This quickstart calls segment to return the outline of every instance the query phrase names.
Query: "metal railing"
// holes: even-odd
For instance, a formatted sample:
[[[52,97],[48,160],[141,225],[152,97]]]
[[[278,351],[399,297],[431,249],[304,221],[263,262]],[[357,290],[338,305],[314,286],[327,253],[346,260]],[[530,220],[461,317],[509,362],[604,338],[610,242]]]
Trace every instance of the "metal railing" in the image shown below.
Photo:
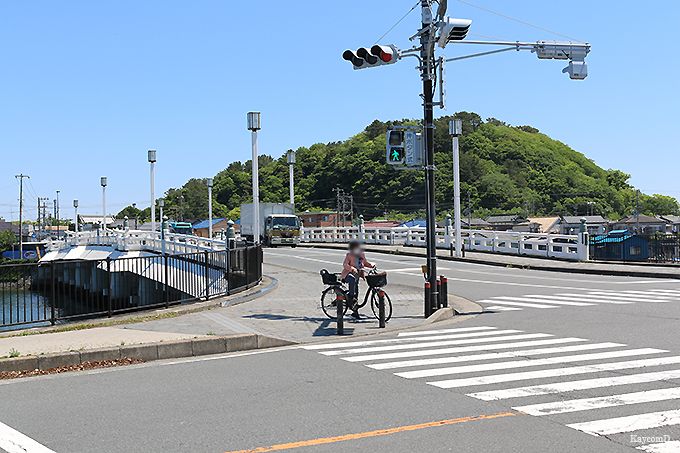
[[[262,250],[259,245],[229,250],[207,251],[190,253],[97,260],[59,260],[36,263],[0,265],[0,330],[18,326],[40,326],[78,318],[104,316],[146,309],[163,307],[232,294],[256,285],[262,279]]]
[[[588,246],[587,235],[568,235],[480,230],[461,230],[465,250],[518,255],[555,258],[579,261],[588,261]],[[358,226],[346,227],[302,228],[301,242],[311,243],[345,243],[351,240],[359,240],[367,244],[388,245],[398,245],[426,247],[426,229],[421,227],[370,228]],[[454,228],[436,228],[436,243],[438,248],[450,249],[455,243]]]

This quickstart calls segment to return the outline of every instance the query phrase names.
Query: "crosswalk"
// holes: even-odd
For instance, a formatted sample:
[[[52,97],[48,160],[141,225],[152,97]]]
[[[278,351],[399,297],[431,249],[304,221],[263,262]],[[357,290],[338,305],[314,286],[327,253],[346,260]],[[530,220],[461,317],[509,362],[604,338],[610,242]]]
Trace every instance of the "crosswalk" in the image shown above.
[[[566,293],[560,293],[549,295],[532,294],[519,296],[498,296],[480,300],[476,302],[483,304],[485,311],[491,311],[498,312],[523,310],[528,308],[539,309],[545,309],[571,307],[584,307],[602,305],[625,305],[639,303],[667,303],[680,302],[680,290],[662,289],[651,289],[646,291],[632,290],[608,291],[590,291]]]
[[[405,379],[420,380],[434,387],[460,392],[479,400],[506,404],[513,410],[531,416],[552,418],[558,423],[590,435],[603,436],[647,452],[680,452],[680,385],[674,381],[680,379],[680,355],[674,355],[666,350],[649,347],[632,347],[618,342],[594,341],[577,337],[562,337],[546,333],[497,328],[492,326],[478,326],[440,329],[400,333],[394,337],[371,340],[326,343],[300,347],[329,357],[362,365],[370,369],[389,373]],[[659,435],[660,428],[675,429],[676,437]],[[655,440],[635,443],[633,439]]]

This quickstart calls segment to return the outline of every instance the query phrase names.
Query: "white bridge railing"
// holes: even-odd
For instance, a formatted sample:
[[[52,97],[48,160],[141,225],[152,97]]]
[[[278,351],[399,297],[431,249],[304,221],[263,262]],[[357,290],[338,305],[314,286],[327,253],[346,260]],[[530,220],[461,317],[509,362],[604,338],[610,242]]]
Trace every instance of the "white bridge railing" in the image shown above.
[[[483,230],[461,230],[462,238],[465,250],[542,257],[557,258],[578,261],[585,261],[589,260],[587,234],[569,235],[491,231]],[[310,243],[345,243],[351,240],[359,240],[367,244],[416,246],[426,247],[426,229],[422,227],[410,228],[406,227],[384,228],[346,227],[303,228],[301,242]],[[455,245],[455,237],[453,228],[437,228],[436,241],[437,247],[448,249]]]
[[[109,246],[121,251],[146,251],[171,254],[179,254],[221,250],[227,249],[227,242],[222,240],[203,238],[196,236],[183,235],[166,232],[163,239],[160,232],[132,230],[107,230],[100,232],[89,231],[87,232],[71,233],[62,240],[49,242],[48,251],[53,251],[75,246]]]

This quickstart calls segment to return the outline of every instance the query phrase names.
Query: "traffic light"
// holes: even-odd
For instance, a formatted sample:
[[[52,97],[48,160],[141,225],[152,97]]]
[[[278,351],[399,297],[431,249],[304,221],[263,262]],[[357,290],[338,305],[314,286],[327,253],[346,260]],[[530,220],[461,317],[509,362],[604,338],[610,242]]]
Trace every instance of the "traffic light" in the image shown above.
[[[452,41],[461,41],[466,37],[472,22],[471,20],[467,19],[452,18],[446,17],[440,27],[440,35],[438,39],[438,43],[441,48],[445,48],[448,43]]]
[[[387,134],[387,163],[393,165],[403,165],[405,161],[405,148],[404,144],[405,140],[405,131],[401,130],[390,130]]]
[[[396,63],[399,58],[399,49],[393,45],[381,46],[383,45],[375,45],[370,48],[361,47],[355,51],[351,50],[346,50],[343,54],[343,59],[350,61],[353,65],[354,69],[362,69]]]

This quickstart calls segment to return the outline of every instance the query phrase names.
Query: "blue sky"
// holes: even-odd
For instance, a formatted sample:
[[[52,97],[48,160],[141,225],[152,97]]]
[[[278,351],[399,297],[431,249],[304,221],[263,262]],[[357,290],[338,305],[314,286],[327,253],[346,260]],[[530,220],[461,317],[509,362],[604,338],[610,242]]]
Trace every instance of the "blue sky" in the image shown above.
[[[149,205],[147,148],[158,149],[157,195],[194,177],[210,177],[231,162],[249,159],[250,136],[244,125],[248,110],[262,110],[261,152],[279,155],[289,148],[343,139],[359,131],[376,118],[386,120],[420,116],[419,79],[412,59],[374,70],[354,71],[341,57],[342,50],[371,44],[411,8],[416,0],[264,1],[76,1],[58,2],[39,0],[28,2],[0,2],[0,156],[0,216],[17,219],[18,185],[13,175],[23,172],[32,176],[26,192],[27,216],[35,218],[35,196],[53,197],[60,190],[63,216],[72,216],[71,200],[80,198],[81,212],[100,213],[99,176],[109,177],[108,204],[113,212],[131,203]],[[590,77],[584,82],[571,81],[561,72],[564,62],[537,60],[533,54],[512,52],[448,65],[448,109],[438,115],[467,109],[514,124],[529,124],[583,152],[605,168],[618,168],[633,174],[632,182],[646,192],[680,196],[678,177],[680,126],[679,61],[675,36],[680,20],[680,3],[673,0],[646,3],[622,0],[551,2],[544,1],[449,0],[449,15],[474,19],[470,39],[499,38],[513,40],[562,39],[556,35],[487,12],[468,3],[491,9],[553,31],[591,42]],[[417,9],[381,41],[406,48],[420,21]],[[474,50],[472,46],[445,49],[444,54],[453,56]]]

